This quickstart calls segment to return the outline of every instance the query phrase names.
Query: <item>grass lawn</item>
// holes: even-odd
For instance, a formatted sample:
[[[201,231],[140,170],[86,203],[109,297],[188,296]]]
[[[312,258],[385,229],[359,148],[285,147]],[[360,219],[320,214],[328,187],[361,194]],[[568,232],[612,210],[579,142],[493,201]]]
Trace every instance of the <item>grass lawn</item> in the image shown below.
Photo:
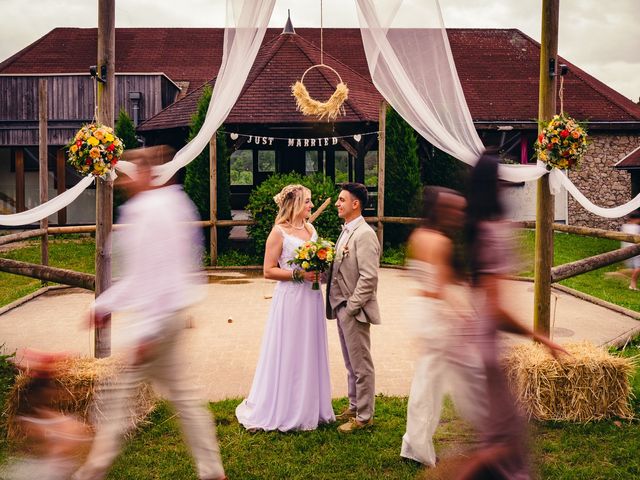
[[[95,243],[93,237],[67,236],[50,238],[49,245],[49,265],[56,267],[88,273],[94,273],[95,269],[94,263],[95,249]],[[0,306],[3,306],[39,289],[42,285],[42,281],[27,277],[0,272]],[[0,253],[0,257],[34,263],[40,263],[40,244],[36,241],[29,241],[25,247]]]
[[[628,277],[606,275],[607,272],[615,272],[624,266],[619,263],[564,280],[558,283],[604,300],[640,312],[640,292],[628,290],[629,281]],[[620,242],[605,239],[579,236],[563,233],[554,233],[554,265],[559,265],[620,248]],[[525,270],[522,274],[533,278],[533,257],[535,237],[533,231],[524,231],[521,237],[522,250],[526,261]]]
[[[399,452],[406,419],[406,398],[379,397],[377,401],[376,424],[370,432],[360,432],[350,436],[339,435],[333,426],[324,426],[313,432],[249,434],[235,420],[234,410],[240,399],[212,403],[210,407],[217,420],[220,445],[226,470],[230,479],[379,479],[416,479],[429,478],[417,464],[401,460]],[[640,421],[608,421],[582,425],[547,422],[531,422],[532,461],[539,478],[552,479],[623,479],[640,478]],[[109,475],[109,479],[196,479],[195,472],[171,408],[163,402],[128,443]],[[562,283],[612,302],[640,310],[637,292],[630,292],[623,280],[603,276],[603,272],[616,270],[615,265]],[[94,247],[92,238],[64,238],[52,242],[50,249],[51,264],[87,272],[93,272]],[[556,263],[562,263],[616,248],[617,242],[556,233]],[[447,403],[436,436],[436,447],[441,458],[469,443],[471,436],[467,427],[457,418],[451,404]],[[39,287],[40,282],[0,273],[0,304],[5,304]],[[25,248],[3,253],[4,257],[37,262],[40,248],[34,244]],[[11,382],[9,369],[3,369],[0,355],[0,411],[4,391]],[[634,411],[640,418],[640,368],[633,379],[635,396]],[[640,339],[619,354],[627,356],[640,355]],[[533,235],[525,231],[522,241],[524,251],[533,251]],[[397,249],[386,253],[395,263],[403,263],[403,250]],[[4,462],[8,454],[8,445],[0,440],[0,463]],[[336,399],[333,404],[337,411],[345,407],[345,399]]]

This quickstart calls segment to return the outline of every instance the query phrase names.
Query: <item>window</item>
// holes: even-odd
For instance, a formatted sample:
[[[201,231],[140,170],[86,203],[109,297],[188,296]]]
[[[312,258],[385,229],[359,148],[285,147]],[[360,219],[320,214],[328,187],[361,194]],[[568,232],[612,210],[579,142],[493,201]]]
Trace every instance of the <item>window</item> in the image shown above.
[[[313,151],[309,150],[305,152],[305,174],[310,175],[318,172],[318,151]]]
[[[364,168],[365,186],[375,187],[378,183],[378,151],[373,150],[366,153],[364,160]]]
[[[258,172],[264,173],[265,172],[275,172],[275,168],[276,164],[275,159],[275,151],[271,150],[262,150],[258,152]]]
[[[253,150],[236,150],[230,157],[230,175],[231,185],[253,185]]]
[[[337,150],[335,153],[335,180],[336,184],[347,182],[349,181],[349,154],[345,151],[341,150]]]

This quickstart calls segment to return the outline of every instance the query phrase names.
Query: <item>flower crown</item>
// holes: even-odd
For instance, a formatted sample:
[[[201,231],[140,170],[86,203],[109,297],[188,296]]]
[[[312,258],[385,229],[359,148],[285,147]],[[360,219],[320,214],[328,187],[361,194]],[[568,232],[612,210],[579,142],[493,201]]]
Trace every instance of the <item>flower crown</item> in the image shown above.
[[[291,200],[295,198],[297,192],[304,188],[300,185],[287,185],[276,195],[273,198],[274,201],[279,208],[282,208],[286,200]]]

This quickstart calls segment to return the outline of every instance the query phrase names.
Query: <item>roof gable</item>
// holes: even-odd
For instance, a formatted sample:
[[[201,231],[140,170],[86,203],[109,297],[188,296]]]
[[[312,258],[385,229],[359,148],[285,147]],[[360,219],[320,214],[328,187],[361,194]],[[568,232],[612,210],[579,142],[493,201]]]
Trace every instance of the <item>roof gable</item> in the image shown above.
[[[284,34],[273,38],[261,47],[239,98],[224,123],[308,123],[319,122],[315,117],[306,117],[296,110],[296,104],[291,92],[291,87],[310,66],[320,64],[320,51],[317,46],[296,34]],[[338,118],[337,122],[377,121],[379,105],[382,98],[369,80],[330,55],[324,54],[324,63],[337,70],[350,90],[349,97],[345,104],[345,115]],[[141,125],[138,130],[145,131],[187,126],[201,96],[203,87],[175,103]],[[305,78],[305,85],[313,98],[324,100],[332,95],[339,80],[334,73],[326,69],[318,68],[309,72]],[[214,86],[215,79],[207,83]]]
[[[483,122],[536,121],[538,106],[539,44],[518,30],[512,29],[447,29],[451,48],[460,80],[474,121]],[[117,28],[116,33],[116,70],[120,73],[163,72],[175,82],[188,82],[188,93],[216,76],[222,57],[224,30],[219,28]],[[75,73],[86,72],[96,59],[97,29],[57,28],[0,64],[0,75]],[[559,59],[571,67],[564,81],[564,109],[577,119],[591,122],[593,128],[600,122],[640,122],[640,107],[565,59]],[[370,83],[370,78],[359,29],[325,28],[324,33],[324,52],[342,65],[337,71],[353,70]],[[305,55],[313,57],[308,45],[320,46],[320,28],[297,28],[298,47]],[[359,105],[358,94],[360,88],[364,98],[378,93],[368,85],[352,78],[348,80],[352,109],[366,110],[366,104]],[[287,88],[294,79],[281,75],[284,66],[276,63],[264,66],[263,73],[274,86],[282,82]],[[267,29],[263,49],[280,37],[281,29]],[[310,92],[317,98],[324,97],[324,91]],[[301,73],[304,69],[294,70]]]

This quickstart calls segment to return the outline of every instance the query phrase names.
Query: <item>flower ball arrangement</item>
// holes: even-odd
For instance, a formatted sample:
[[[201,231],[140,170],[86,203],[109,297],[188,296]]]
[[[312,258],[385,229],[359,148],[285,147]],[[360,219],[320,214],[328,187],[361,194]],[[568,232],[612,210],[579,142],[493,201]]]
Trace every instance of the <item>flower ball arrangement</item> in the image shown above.
[[[122,155],[124,148],[122,141],[116,136],[112,128],[99,124],[89,124],[84,126],[76,133],[74,140],[67,146],[68,159],[68,163],[74,167],[79,173],[86,176],[91,175],[105,177],[112,171]]]
[[[571,117],[562,114],[554,116],[543,128],[535,144],[535,149],[539,159],[547,165],[548,170],[555,168],[566,170],[578,166],[588,147],[587,136],[586,129]]]

